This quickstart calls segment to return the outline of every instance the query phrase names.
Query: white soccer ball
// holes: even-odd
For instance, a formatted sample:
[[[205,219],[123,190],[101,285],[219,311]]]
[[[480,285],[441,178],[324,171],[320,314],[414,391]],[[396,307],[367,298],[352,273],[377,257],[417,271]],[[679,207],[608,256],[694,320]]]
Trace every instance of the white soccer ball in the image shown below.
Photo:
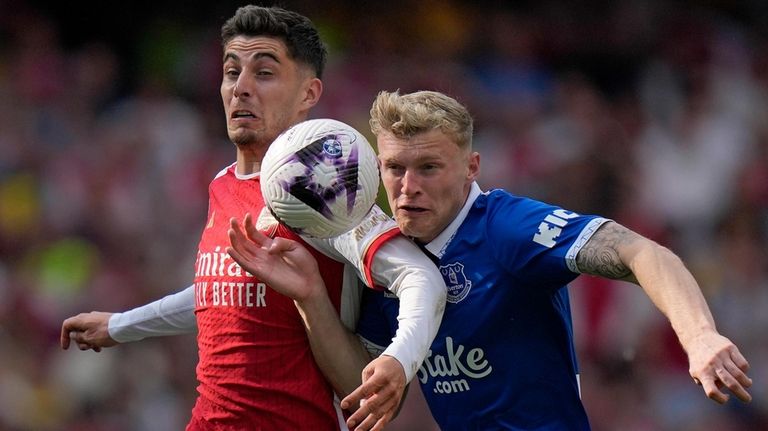
[[[346,123],[330,119],[315,119],[302,122],[286,130],[271,144],[262,161],[260,179],[263,198],[267,207],[277,219],[299,233],[318,238],[333,237],[349,231],[361,222],[373,206],[378,192],[380,179],[376,154],[364,136]]]

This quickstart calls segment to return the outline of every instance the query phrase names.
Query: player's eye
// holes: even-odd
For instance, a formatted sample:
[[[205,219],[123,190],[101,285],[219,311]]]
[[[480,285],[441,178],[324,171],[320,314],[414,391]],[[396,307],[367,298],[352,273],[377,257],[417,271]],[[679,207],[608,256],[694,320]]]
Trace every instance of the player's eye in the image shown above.
[[[387,163],[385,164],[384,165],[384,170],[388,171],[389,173],[394,174],[396,175],[404,172],[404,168],[400,165],[388,163]]]

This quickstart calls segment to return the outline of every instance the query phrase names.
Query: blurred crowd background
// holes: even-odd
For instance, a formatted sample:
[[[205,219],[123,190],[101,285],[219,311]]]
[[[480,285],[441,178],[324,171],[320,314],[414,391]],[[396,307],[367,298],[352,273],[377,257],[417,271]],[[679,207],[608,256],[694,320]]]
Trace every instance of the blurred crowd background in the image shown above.
[[[759,1],[672,1],[650,0],[571,2],[545,0],[525,2],[457,1],[285,1],[280,4],[313,18],[331,51],[323,98],[311,116],[338,118],[371,135],[367,126],[369,105],[379,90],[441,90],[464,101],[476,118],[476,149],[481,152],[482,188],[500,187],[584,213],[598,213],[617,220],[678,252],[698,279],[722,333],[734,341],[751,363],[753,403],[714,404],[689,379],[686,359],[666,320],[637,286],[582,276],[571,287],[583,398],[595,430],[768,430],[768,209],[768,3]],[[80,311],[122,311],[184,288],[191,282],[197,242],[205,219],[208,181],[234,158],[234,146],[227,141],[219,92],[221,54],[219,28],[241,3],[222,1],[192,7],[185,2],[37,2],[0,0],[0,430],[168,431],[184,429],[195,395],[196,345],[194,335],[147,340],[94,353],[58,347],[61,320]],[[402,431],[434,429],[415,387],[407,407],[389,429]]]

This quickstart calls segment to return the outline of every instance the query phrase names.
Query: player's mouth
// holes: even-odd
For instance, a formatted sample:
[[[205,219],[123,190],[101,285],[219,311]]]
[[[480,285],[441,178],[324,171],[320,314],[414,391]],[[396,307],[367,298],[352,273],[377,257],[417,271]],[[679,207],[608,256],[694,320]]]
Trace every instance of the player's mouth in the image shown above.
[[[397,209],[398,209],[398,211],[402,212],[408,215],[419,215],[428,212],[428,209],[421,207],[409,205],[399,205]]]
[[[231,115],[230,118],[234,121],[244,120],[244,121],[256,119],[256,117],[251,111],[245,110],[234,110]]]

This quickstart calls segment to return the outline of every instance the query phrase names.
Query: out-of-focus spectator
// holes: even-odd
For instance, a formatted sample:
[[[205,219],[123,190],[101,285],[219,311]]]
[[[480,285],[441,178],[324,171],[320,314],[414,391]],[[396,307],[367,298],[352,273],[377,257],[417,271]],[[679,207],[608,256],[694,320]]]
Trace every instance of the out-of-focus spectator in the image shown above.
[[[586,278],[571,290],[583,396],[594,430],[630,429],[637,430],[768,429],[768,342],[768,259],[763,249],[768,237],[768,35],[768,7],[759,2],[615,2],[567,2],[513,3],[441,1],[340,2],[295,0],[282,3],[313,18],[331,45],[324,97],[313,115],[338,118],[366,131],[369,107],[378,90],[440,90],[458,98],[476,115],[476,144],[483,155],[480,184],[559,203],[581,212],[605,214],[680,252],[705,291],[722,333],[731,338],[752,364],[753,403],[716,406],[691,385],[683,354],[661,317],[637,289]],[[108,13],[76,4],[39,6],[24,0],[0,6],[0,430],[181,430],[195,395],[195,341],[188,336],[144,341],[97,353],[59,350],[57,340],[61,319],[83,309],[120,310],[148,302],[190,282],[194,257],[189,254],[204,218],[207,183],[232,155],[222,124],[219,95],[210,91],[220,79],[218,35],[210,33],[234,6],[224,3],[191,8],[178,2],[126,3]],[[435,427],[418,396],[413,396],[388,430],[424,430]],[[615,324],[631,318],[636,325]]]

